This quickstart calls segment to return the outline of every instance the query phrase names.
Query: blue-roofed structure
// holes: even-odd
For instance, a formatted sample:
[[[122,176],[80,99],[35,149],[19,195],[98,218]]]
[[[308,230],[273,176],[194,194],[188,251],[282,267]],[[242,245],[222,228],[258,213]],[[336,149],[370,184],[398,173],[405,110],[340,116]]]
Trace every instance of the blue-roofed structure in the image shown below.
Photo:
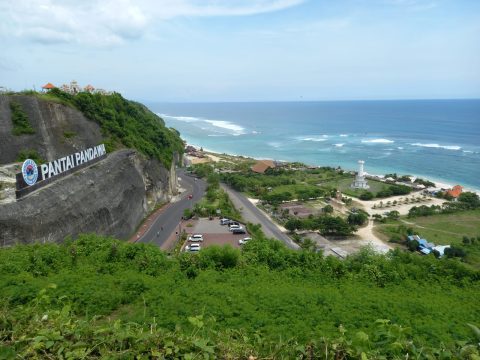
[[[407,236],[408,240],[411,241],[415,240],[418,241],[421,239],[418,235],[411,235]]]
[[[450,245],[442,245],[437,246],[436,247],[434,243],[430,243],[425,239],[419,237],[421,236],[415,235],[410,235],[406,237],[408,242],[416,240],[418,243],[418,251],[423,254],[427,255],[431,253],[435,250],[438,252],[441,258],[444,254],[445,249],[450,247]]]

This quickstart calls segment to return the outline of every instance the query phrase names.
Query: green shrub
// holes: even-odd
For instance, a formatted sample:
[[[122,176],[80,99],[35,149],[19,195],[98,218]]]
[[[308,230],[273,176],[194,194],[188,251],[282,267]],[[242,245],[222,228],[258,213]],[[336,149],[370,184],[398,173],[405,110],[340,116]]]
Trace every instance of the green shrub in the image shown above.
[[[371,200],[375,197],[373,193],[369,191],[366,191],[364,192],[358,197],[362,200]]]
[[[13,124],[13,128],[12,133],[17,136],[27,134],[25,135],[30,135],[35,133],[35,131],[29,122],[27,114],[24,112],[20,104],[12,100],[10,101],[11,119]]]
[[[64,131],[64,133],[63,134],[66,139],[72,138],[72,137],[76,136],[76,133],[72,131]]]
[[[359,226],[364,225],[367,221],[368,223],[368,214],[362,211],[358,211],[354,213],[350,213],[347,218],[347,220],[350,225]]]
[[[42,164],[46,161],[40,156],[36,150],[32,149],[26,149],[20,151],[16,159],[17,162],[22,162],[26,160],[26,159],[30,159],[34,160],[37,164],[37,165]]]

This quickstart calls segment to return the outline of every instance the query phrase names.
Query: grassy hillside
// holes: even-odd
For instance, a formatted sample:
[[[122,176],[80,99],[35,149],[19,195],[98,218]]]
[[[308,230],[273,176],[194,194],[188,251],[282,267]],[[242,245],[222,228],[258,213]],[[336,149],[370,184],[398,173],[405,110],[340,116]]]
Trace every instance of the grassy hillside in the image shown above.
[[[174,152],[183,153],[183,144],[178,132],[174,129],[166,128],[163,120],[140,103],[127,100],[117,93],[110,95],[93,94],[82,92],[74,96],[55,88],[46,94],[36,94],[43,99],[62,103],[77,108],[88,118],[98,123],[102,130],[108,150],[112,150],[122,146],[136,149],[151,158],[157,158],[168,167],[171,163]]]
[[[385,224],[377,224],[376,231],[387,240],[398,234],[399,226],[411,228],[415,234],[418,234],[430,241],[438,245],[454,245],[462,247],[466,253],[465,261],[480,270],[480,209],[444,214],[437,214],[429,216],[423,216],[411,218],[403,217],[397,221],[390,220]]]
[[[203,249],[198,255],[186,254],[169,257],[154,246],[125,243],[92,235],[81,236],[77,241],[63,244],[17,246],[0,251],[0,353],[34,358],[89,357],[133,358],[133,354],[163,358],[247,358],[252,355],[262,358],[332,358],[405,358],[406,354],[414,358],[475,358],[467,356],[479,353],[476,336],[468,324],[477,324],[480,317],[480,273],[466,268],[456,260],[421,257],[398,251],[386,256],[375,255],[367,250],[344,261],[310,252],[295,252],[287,249],[279,242],[267,240],[252,226],[255,239],[244,246],[241,252],[230,247]]]

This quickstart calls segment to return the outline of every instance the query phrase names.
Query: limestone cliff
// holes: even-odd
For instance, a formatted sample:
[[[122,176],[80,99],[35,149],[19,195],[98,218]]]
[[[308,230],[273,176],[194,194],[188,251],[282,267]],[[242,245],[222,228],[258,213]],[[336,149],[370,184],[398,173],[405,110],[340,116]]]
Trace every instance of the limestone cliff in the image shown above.
[[[18,201],[0,204],[0,246],[38,241],[43,242],[59,242],[69,235],[74,237],[80,233],[93,232],[127,239],[134,231],[144,217],[158,204],[169,200],[176,189],[175,160],[168,170],[158,159],[147,157],[132,149],[122,149],[109,154],[106,159],[58,180]],[[33,96],[18,96],[12,96],[16,102],[21,104],[36,134],[30,135],[13,136],[9,102],[12,97],[0,96],[0,165],[14,162],[22,149],[33,149],[43,158],[49,161],[102,142],[102,133],[99,125],[88,119],[79,111],[71,107],[39,99]],[[66,133],[75,135],[66,137]]]
[[[34,150],[44,159],[50,161],[75,152],[98,144],[102,142],[102,135],[99,125],[87,119],[80,111],[56,102],[41,100],[34,96],[20,95],[7,96],[0,94],[0,164],[15,162],[21,150],[29,149]],[[11,113],[9,105],[11,100],[20,104],[22,109],[27,115],[30,123],[35,131],[32,135],[12,136],[12,129]]]

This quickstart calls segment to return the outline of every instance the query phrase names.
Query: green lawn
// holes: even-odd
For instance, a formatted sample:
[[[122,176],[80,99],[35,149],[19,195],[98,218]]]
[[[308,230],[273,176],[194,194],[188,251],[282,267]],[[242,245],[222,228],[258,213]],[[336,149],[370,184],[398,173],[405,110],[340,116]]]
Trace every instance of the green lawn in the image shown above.
[[[390,222],[387,224],[380,224],[375,229],[388,240],[395,232],[395,229],[402,224],[413,229],[418,234],[437,245],[463,245],[463,237],[466,236],[470,238],[475,237],[480,237],[480,209],[467,211],[451,214],[440,214],[431,216],[411,218],[402,217],[400,221]],[[466,261],[477,268],[480,267],[480,241],[476,240],[474,244],[464,246],[467,253]]]
[[[350,186],[352,184],[354,177],[349,175],[341,178],[321,183],[321,186],[327,186],[335,188],[347,195],[357,197],[366,190],[355,189],[351,189]],[[372,180],[368,180],[368,184],[370,185],[370,192],[376,193],[386,187],[388,186],[379,181]]]
[[[294,197],[297,192],[306,191],[316,190],[319,188],[318,186],[305,184],[300,183],[300,184],[285,185],[281,185],[276,187],[272,189],[271,193],[273,194],[277,194],[286,192],[290,192]]]
[[[419,217],[405,220],[417,224],[413,227],[430,240],[439,244],[461,244],[463,236],[474,237],[480,236],[480,210],[473,210],[452,214],[442,214],[425,217]]]
[[[441,214],[430,216],[423,216],[410,219],[402,216],[401,221],[399,221],[384,225],[379,225],[377,230],[388,236],[392,234],[388,229],[394,225],[398,225],[403,224],[413,229],[428,240],[440,245],[455,244],[462,244],[463,236],[474,237],[480,236],[480,210],[471,210],[452,214]]]

